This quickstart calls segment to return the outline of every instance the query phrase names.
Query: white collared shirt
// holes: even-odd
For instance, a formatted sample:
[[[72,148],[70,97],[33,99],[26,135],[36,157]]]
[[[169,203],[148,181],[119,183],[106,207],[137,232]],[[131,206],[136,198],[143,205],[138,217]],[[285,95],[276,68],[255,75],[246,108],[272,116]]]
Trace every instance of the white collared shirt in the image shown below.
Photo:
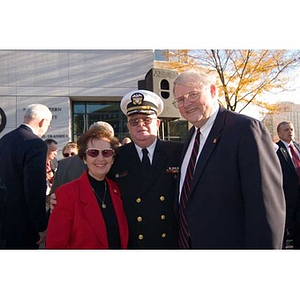
[[[150,164],[152,164],[154,153],[155,148],[157,140],[158,139],[156,139],[153,144],[152,144],[148,147],[146,147],[148,151],[149,161],[150,159]],[[137,150],[140,160],[142,161],[143,154],[142,149],[144,149],[135,144],[135,146]]]
[[[35,135],[37,135],[37,133],[35,129],[31,126],[25,123],[22,123],[22,125],[24,125],[30,128]]]
[[[212,114],[204,125],[201,127],[200,132],[200,143],[199,150],[196,163],[196,165],[198,160],[207,138],[210,132],[216,118],[217,114],[219,110],[219,105],[217,104],[213,107],[213,111]],[[195,131],[191,139],[181,166],[180,188],[179,200],[180,196],[185,177],[187,169],[194,143],[196,134],[198,128],[196,127],[195,126]]]
[[[281,141],[285,146],[293,162],[293,159],[291,151],[289,145],[293,143],[293,141],[289,143],[286,142],[282,140]],[[298,154],[299,158],[300,158],[298,150],[296,148],[296,153]]]

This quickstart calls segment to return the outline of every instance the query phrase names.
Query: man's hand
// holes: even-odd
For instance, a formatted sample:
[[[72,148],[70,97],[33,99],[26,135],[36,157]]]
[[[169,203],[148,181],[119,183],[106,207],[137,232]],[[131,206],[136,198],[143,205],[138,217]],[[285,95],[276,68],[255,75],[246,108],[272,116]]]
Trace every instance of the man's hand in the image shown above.
[[[40,237],[40,238],[37,242],[38,246],[39,245],[45,242],[46,241],[46,237],[47,231],[46,229],[45,231],[41,232],[38,233]]]
[[[56,197],[54,192],[53,194],[50,195],[50,212],[51,214],[54,208],[57,203]]]

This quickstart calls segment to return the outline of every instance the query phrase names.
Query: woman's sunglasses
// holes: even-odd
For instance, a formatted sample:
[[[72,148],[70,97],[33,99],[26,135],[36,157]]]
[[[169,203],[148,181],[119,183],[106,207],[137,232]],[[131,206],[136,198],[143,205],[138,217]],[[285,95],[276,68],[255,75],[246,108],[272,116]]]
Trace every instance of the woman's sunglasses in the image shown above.
[[[94,148],[90,148],[86,150],[85,153],[89,156],[94,158],[98,157],[100,152],[101,152],[101,153],[104,158],[108,158],[113,156],[115,152],[114,151],[113,149],[108,149],[110,148],[101,150]]]
[[[72,153],[63,153],[63,156],[66,157],[73,156],[77,154],[74,152],[70,152]]]

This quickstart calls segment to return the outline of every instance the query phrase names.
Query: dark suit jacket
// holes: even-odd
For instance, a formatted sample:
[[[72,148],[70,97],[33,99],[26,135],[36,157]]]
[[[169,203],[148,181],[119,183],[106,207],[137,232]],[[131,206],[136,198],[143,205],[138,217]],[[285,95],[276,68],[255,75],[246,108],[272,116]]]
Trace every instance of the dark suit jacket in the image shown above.
[[[105,222],[97,200],[92,189],[86,171],[79,178],[60,187],[56,190],[56,194],[58,202],[50,217],[47,233],[46,248],[51,249],[108,249],[109,246]],[[108,190],[115,210],[116,217],[118,221],[121,248],[126,248],[128,241],[128,230],[127,223],[119,189],[115,182],[107,179]]]
[[[182,147],[181,143],[157,140],[154,156],[151,169],[146,178],[142,178],[141,166],[141,162],[133,142],[119,148],[115,161],[110,174],[120,187],[129,226],[129,248],[140,249],[159,249],[178,248],[177,228],[176,219],[174,211],[174,198]]]
[[[300,198],[299,187],[299,181],[297,173],[291,158],[283,142],[280,141],[276,143],[279,147],[276,153],[279,159],[281,165],[283,176],[283,186],[285,195],[286,203],[286,217],[287,227],[291,232],[294,226],[293,226],[296,219],[300,222],[299,207]],[[300,151],[298,143],[293,142],[297,150]]]
[[[29,127],[23,125],[2,137],[0,141],[0,176],[7,189],[7,203],[3,223],[3,235],[5,239],[13,240],[16,245],[23,245],[25,239],[38,240],[38,232],[43,232],[46,228],[46,213],[45,209],[46,191],[46,175],[45,171],[47,147],[45,143],[37,136],[32,131]]]
[[[2,219],[5,211],[7,190],[6,186],[3,183],[0,176],[0,224],[2,224]],[[1,232],[2,225],[0,228],[0,234]],[[1,238],[1,234],[0,236]]]
[[[7,191],[6,187],[2,182],[1,177],[0,180],[0,248],[3,248],[5,245],[5,241],[2,240],[2,227],[3,217],[5,212],[6,202],[6,197]]]
[[[263,123],[249,117],[234,113],[221,107],[197,163],[189,199],[187,205],[187,218],[190,232],[192,248],[223,249],[264,248],[282,248],[285,219],[285,204],[282,186],[281,169],[269,133]],[[193,133],[194,127],[189,131],[183,153],[185,153]]]

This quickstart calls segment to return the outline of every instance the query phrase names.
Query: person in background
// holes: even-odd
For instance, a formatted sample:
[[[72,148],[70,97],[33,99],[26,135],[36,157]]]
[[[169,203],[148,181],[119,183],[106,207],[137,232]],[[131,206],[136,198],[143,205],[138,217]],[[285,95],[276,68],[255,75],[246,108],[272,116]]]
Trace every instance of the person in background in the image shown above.
[[[285,220],[285,203],[282,185],[282,175],[280,165],[274,150],[274,146],[269,133],[263,123],[250,117],[232,112],[219,105],[217,97],[218,93],[214,76],[202,71],[188,70],[178,75],[174,82],[174,105],[179,111],[182,117],[187,120],[193,125],[188,133],[184,147],[177,189],[177,197],[179,228],[179,244],[182,249],[282,249]]]
[[[129,137],[125,137],[122,141],[122,145],[123,145],[127,144],[131,142],[131,139]]]
[[[55,173],[57,169],[58,163],[57,159],[56,159],[58,148],[57,141],[53,139],[47,139],[44,141],[47,146],[47,150],[46,167],[46,180],[47,186],[46,195],[49,195],[53,182]]]
[[[58,203],[50,216],[46,244],[47,249],[122,249],[127,248],[128,238],[128,230],[126,218],[121,197],[120,191],[116,183],[106,177],[113,163],[115,150],[119,142],[116,138],[112,137],[110,131],[103,127],[99,128],[97,127],[89,130],[78,138],[79,156],[87,166],[87,170],[80,177],[73,181],[60,186],[55,192]]]
[[[23,123],[16,129],[3,136],[0,140],[0,177],[4,186],[6,187],[6,206],[3,214],[2,233],[3,248],[8,249],[38,249],[40,244],[45,241],[46,233],[46,211],[45,207],[46,195],[46,175],[45,171],[47,147],[41,138],[47,131],[50,126],[52,115],[51,111],[45,106],[41,104],[33,104],[28,106],[25,111]]]
[[[288,121],[283,121],[278,124],[277,129],[278,136],[280,140],[277,143],[278,147],[277,154],[281,165],[283,176],[283,187],[285,195],[286,207],[286,227],[283,247],[286,248],[291,241],[294,249],[300,249],[300,182],[299,178],[300,174],[300,164],[299,153],[300,149],[299,144],[295,142],[295,130],[292,122]]]
[[[68,157],[77,155],[78,153],[78,147],[76,142],[69,142],[63,147],[62,151],[62,155],[64,158],[68,158]]]

